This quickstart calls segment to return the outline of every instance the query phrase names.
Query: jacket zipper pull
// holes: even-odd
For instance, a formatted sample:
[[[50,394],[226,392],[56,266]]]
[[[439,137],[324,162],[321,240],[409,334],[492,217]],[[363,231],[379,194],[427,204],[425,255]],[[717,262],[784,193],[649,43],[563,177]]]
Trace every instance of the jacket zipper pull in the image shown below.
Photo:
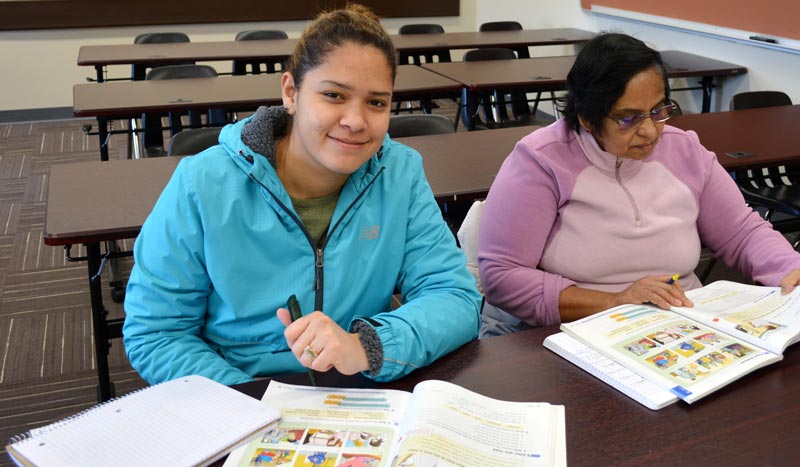
[[[320,247],[316,249],[315,276],[315,282],[314,289],[318,291],[321,287],[321,280],[322,272],[324,264],[323,255],[323,251]]]
[[[623,161],[622,162],[622,158],[618,157],[617,157],[615,165],[615,169],[619,169],[620,168]]]

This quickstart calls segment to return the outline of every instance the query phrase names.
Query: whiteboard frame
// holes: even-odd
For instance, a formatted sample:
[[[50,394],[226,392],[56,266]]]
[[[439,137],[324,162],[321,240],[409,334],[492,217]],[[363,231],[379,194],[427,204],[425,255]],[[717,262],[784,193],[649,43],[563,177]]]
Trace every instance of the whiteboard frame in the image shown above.
[[[597,15],[643,23],[655,24],[666,28],[713,38],[726,40],[742,44],[795,54],[800,54],[800,41],[752,31],[746,31],[679,19],[619,9],[596,5],[592,5],[590,12]],[[751,39],[751,35],[774,40],[776,43],[772,43]]]

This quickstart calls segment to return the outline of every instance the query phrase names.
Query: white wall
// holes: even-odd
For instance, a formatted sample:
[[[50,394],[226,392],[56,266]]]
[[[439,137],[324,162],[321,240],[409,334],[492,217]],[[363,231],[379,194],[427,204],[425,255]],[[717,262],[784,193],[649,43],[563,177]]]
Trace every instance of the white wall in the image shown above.
[[[581,9],[579,0],[462,0],[460,17],[387,19],[382,22],[392,34],[404,23],[438,22],[448,31],[474,31],[480,23],[498,20],[518,20],[525,28],[574,27],[593,31],[614,30],[634,35],[659,50],[676,49],[746,66],[749,72],[740,77],[726,79],[714,95],[712,110],[726,110],[731,94],[746,90],[778,89],[787,92],[795,103],[800,103],[800,81],[796,78],[800,67],[800,55],[769,50],[628,21],[610,19],[586,13]],[[277,22],[273,23],[247,23],[121,28],[93,28],[89,29],[0,32],[0,110],[28,109],[72,106],[72,85],[85,82],[87,76],[94,77],[94,68],[76,66],[79,47],[83,45],[128,44],[138,33],[173,30],[186,32],[195,41],[231,40],[238,31],[249,29],[283,29],[296,38],[304,26],[305,22]],[[699,111],[701,96],[699,92],[681,92],[674,95],[688,113]],[[569,47],[531,47],[532,56],[555,55],[572,52]],[[129,77],[130,69],[124,66],[110,67],[111,77]],[[221,71],[227,71],[230,63],[213,63]],[[672,87],[685,87],[685,80],[675,80]]]
[[[704,37],[699,35],[647,24],[604,17],[585,12],[580,6],[580,0],[478,0],[476,15],[477,23],[514,19],[527,28],[560,27],[573,27],[595,31],[610,31],[623,32],[639,38],[657,50],[680,50],[748,67],[748,72],[740,77],[727,78],[713,93],[712,110],[727,110],[731,96],[738,92],[752,90],[781,90],[789,94],[795,104],[800,104],[800,54],[781,52],[737,43],[722,39]],[[702,97],[699,91],[675,93],[674,97],[679,101],[685,112],[699,112]],[[672,87],[695,86],[697,80],[673,80]]]

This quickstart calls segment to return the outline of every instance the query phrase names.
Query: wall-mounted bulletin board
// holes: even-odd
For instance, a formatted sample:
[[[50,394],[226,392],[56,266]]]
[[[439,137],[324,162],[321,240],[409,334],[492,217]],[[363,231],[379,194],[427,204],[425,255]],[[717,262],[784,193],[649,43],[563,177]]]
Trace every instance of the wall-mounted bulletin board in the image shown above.
[[[768,0],[759,2],[751,0],[676,0],[654,1],[628,0],[580,0],[583,8],[597,14],[651,23],[731,39],[752,45],[800,53],[800,0]]]
[[[305,20],[311,18],[321,11],[344,6],[348,0],[125,0],[40,0],[18,1],[0,0],[0,30],[16,30],[181,24]],[[381,17],[428,17],[459,16],[459,0],[359,0],[360,3],[370,7]]]

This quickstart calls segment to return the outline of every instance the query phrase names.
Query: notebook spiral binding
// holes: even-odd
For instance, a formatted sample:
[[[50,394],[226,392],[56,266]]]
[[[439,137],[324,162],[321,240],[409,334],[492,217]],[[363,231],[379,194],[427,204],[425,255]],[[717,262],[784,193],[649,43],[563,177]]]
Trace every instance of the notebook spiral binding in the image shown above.
[[[41,434],[48,433],[81,418],[98,409],[121,399],[129,397],[146,389],[151,386],[147,386],[121,396],[110,399],[102,403],[96,404],[73,415],[59,420],[55,422],[36,429],[13,436],[9,439],[9,444],[12,445],[30,440]]]

